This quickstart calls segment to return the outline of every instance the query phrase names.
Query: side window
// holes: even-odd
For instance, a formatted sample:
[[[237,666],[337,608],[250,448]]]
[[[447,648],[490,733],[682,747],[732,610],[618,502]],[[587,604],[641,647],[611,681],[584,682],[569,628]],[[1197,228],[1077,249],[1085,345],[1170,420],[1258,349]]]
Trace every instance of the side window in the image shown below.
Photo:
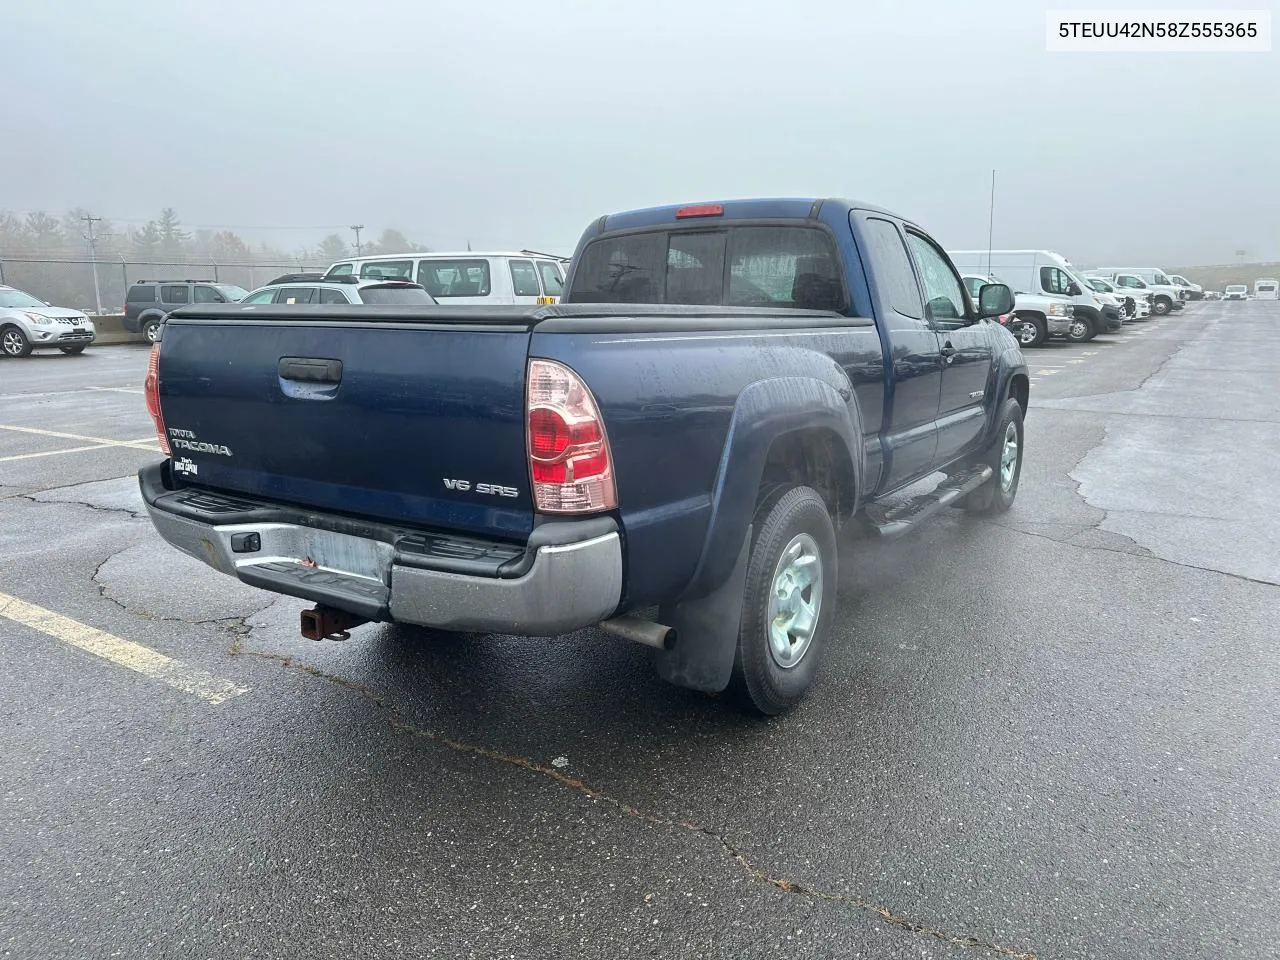
[[[167,285],[161,288],[161,298],[164,303],[169,304],[185,304],[189,302],[189,288],[185,285]]]
[[[665,302],[670,304],[715,305],[722,304],[726,242],[726,232],[672,232],[669,240],[665,288]]]
[[[156,300],[156,288],[152,285],[135,285],[128,290],[126,302],[133,303],[154,303]]]
[[[332,266],[325,276],[349,276],[354,274],[354,265],[351,263],[342,263]]]
[[[277,291],[275,288],[269,288],[253,294],[241,301],[244,304],[268,304],[273,302]]]
[[[197,285],[194,289],[194,303],[216,303],[225,302],[225,298],[216,290],[210,286],[202,285]]]
[[[963,288],[946,258],[933,244],[917,233],[907,232],[907,242],[924,285],[926,297],[926,314],[930,320],[942,323],[962,321],[968,316],[968,308]]]
[[[980,289],[987,282],[979,277],[967,277],[963,279],[968,289],[969,294],[976,302],[979,296]]]
[[[916,319],[924,318],[924,311],[917,282],[906,247],[896,225],[889,221],[878,218],[868,218],[866,222],[871,260],[892,307],[899,314]]]
[[[538,261],[537,266],[542,280],[545,293],[551,296],[560,296],[563,292],[563,281],[558,268],[556,264],[550,261]]]
[[[341,290],[326,288],[319,289],[319,303],[324,304],[347,304],[348,300]]]
[[[1063,295],[1067,295],[1071,281],[1065,272],[1055,267],[1043,265],[1040,269],[1040,276],[1041,288],[1047,293]]]
[[[311,302],[315,292],[315,288],[305,287],[289,287],[287,288],[282,288],[276,301],[279,304],[307,304]]]
[[[393,261],[377,261],[364,263],[360,269],[360,278],[365,279],[411,279],[413,270],[413,260],[395,260]]]
[[[536,297],[542,295],[537,274],[531,261],[527,260],[510,260],[509,265],[515,296],[531,296]]]

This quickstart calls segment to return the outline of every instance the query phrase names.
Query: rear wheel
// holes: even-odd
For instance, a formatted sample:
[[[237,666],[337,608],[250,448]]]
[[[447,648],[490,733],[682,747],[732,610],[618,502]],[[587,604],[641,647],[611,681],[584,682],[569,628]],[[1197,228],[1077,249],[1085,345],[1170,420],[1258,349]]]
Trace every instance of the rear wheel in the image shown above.
[[[1015,398],[1008,398],[1002,407],[997,429],[992,441],[975,462],[991,466],[994,474],[990,480],[965,498],[964,505],[968,511],[980,514],[997,514],[1005,512],[1012,506],[1018,490],[1023,453],[1023,409]]]
[[[1038,347],[1046,340],[1047,331],[1043,320],[1032,316],[1016,316],[1010,326],[1020,345],[1024,347]]]
[[[835,531],[826,503],[816,491],[804,485],[774,490],[758,506],[747,574],[731,687],[740,700],[761,714],[774,715],[790,709],[804,697],[816,675],[835,607],[837,568]]]
[[[65,355],[78,355],[83,353],[85,349],[85,345],[74,345],[70,346],[63,346],[59,348]]]
[[[161,320],[153,319],[145,322],[142,328],[142,333],[148,342],[154,343],[158,337],[161,324]]]
[[[19,358],[28,356],[32,351],[32,345],[21,329],[14,326],[9,326],[0,331],[0,348],[6,356]]]

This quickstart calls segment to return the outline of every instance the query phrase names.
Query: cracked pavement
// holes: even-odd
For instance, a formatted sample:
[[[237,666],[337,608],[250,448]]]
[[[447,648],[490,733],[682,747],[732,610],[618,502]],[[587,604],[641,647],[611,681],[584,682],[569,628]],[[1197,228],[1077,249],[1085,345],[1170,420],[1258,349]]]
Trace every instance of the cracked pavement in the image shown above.
[[[647,651],[590,630],[548,641],[492,636],[460,638],[392,626],[362,626],[344,643],[314,644],[297,636],[299,602],[246,588],[158,542],[141,510],[132,473],[158,455],[124,447],[0,462],[0,590],[250,688],[213,707],[0,617],[0,643],[10,662],[0,686],[0,957],[819,957],[1275,957],[1280,866],[1277,728],[1280,711],[1280,536],[1263,500],[1280,463],[1280,368],[1268,349],[1280,316],[1275,303],[1204,304],[1090,346],[1089,360],[1034,384],[1022,488],[1014,511],[991,523],[952,512],[903,541],[843,545],[839,630],[812,697],[793,715],[761,723],[715,700],[666,687],[651,674]],[[85,389],[139,384],[146,351],[105,347],[76,358],[0,362],[1,423],[133,442],[151,430],[140,396]],[[0,458],[76,445],[26,434],[0,435]],[[1080,351],[1063,343],[1028,353],[1031,368]]]

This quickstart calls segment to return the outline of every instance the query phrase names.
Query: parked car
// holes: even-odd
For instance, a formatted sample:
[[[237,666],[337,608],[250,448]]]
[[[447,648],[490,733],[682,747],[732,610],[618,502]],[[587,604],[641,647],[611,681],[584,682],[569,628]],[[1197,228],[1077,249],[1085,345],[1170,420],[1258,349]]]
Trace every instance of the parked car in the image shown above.
[[[1023,347],[1039,347],[1049,336],[1069,334],[1074,315],[1074,307],[1054,299],[1015,291],[1015,306],[1012,316],[998,318],[1001,323],[1008,327]],[[976,303],[980,287],[987,283],[1004,283],[998,277],[966,274],[961,278]]]
[[[1278,291],[1280,284],[1276,279],[1268,278],[1260,278],[1255,281],[1254,288],[1254,298],[1260,300],[1271,300],[1280,299],[1280,294]]]
[[[1108,279],[1113,279],[1122,274],[1140,277],[1152,293],[1152,310],[1158,317],[1185,308],[1186,294],[1184,289],[1176,285],[1164,271],[1155,267],[1101,267],[1088,273]]]
[[[95,324],[83,311],[56,307],[20,289],[6,285],[0,285],[0,352],[9,357],[27,357],[36,349],[55,348],[68,355],[80,354],[96,337]]]
[[[1051,299],[1074,306],[1072,320],[1065,335],[1074,342],[1087,342],[1099,334],[1113,332],[1122,328],[1123,322],[1117,309],[1108,311],[1103,300],[1076,275],[1069,261],[1050,250],[970,250],[966,251],[950,251],[950,255],[961,270],[976,273],[984,272],[987,263],[991,263],[990,272],[1005,279],[1015,291]]]
[[[1183,291],[1185,300],[1190,301],[1198,301],[1204,299],[1204,292],[1202,286],[1191,282],[1181,275],[1169,274],[1169,280]]]
[[[1118,288],[1110,281],[1098,277],[1087,276],[1083,278],[1096,292],[1114,297],[1119,303],[1126,322],[1148,318],[1150,314],[1150,295],[1146,292]]]
[[[1225,286],[1223,299],[1226,301],[1236,301],[1249,299],[1249,289],[1247,285],[1243,284],[1233,284]]]
[[[421,285],[405,281],[389,280],[360,280],[352,275],[325,281],[301,282],[286,282],[279,285],[267,285],[248,294],[239,301],[243,306],[255,306],[269,304],[384,304],[415,304],[428,305],[437,303]]]
[[[172,310],[191,304],[234,303],[247,295],[247,291],[239,286],[204,280],[159,281],[142,280],[129,285],[123,310],[123,327],[130,332],[143,334],[148,341],[154,342],[165,319]]]
[[[439,302],[467,306],[486,306],[516,304],[534,305],[556,303],[563,292],[563,276],[558,258],[521,252],[486,253],[469,251],[464,253],[428,253],[385,255],[348,259],[333,264],[325,274],[325,280],[343,276],[355,276],[361,279],[390,279],[413,280],[420,284]]]
[[[245,583],[317,603],[302,615],[304,636],[341,638],[364,621],[400,621],[443,630],[550,636],[594,625],[655,648],[659,675],[703,692],[732,688],[761,713],[777,713],[797,703],[810,686],[838,613],[836,528],[857,524],[882,537],[899,537],[950,504],[989,514],[1009,510],[1018,490],[1030,383],[1016,339],[995,321],[1015,305],[1008,286],[980,287],[976,310],[947,254],[921,228],[884,210],[840,200],[742,200],[632,211],[596,219],[579,242],[563,302],[554,311],[417,306],[328,308],[321,317],[278,305],[255,308],[272,323],[244,324],[242,306],[196,305],[172,314],[152,352],[144,390],[166,460],[139,472],[140,491],[156,529],[173,546]],[[941,470],[947,477],[933,492],[901,503],[891,495]]]

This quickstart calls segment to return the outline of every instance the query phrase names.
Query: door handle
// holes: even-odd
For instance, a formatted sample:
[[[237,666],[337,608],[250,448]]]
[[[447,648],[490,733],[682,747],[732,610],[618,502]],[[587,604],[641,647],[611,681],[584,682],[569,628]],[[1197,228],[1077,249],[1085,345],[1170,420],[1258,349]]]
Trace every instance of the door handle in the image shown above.
[[[957,351],[949,341],[941,348],[941,355],[943,356],[945,363],[951,364]]]
[[[311,358],[286,357],[279,360],[278,373],[281,378],[285,379],[312,383],[333,384],[340,384],[342,373],[342,362],[338,360]]]

